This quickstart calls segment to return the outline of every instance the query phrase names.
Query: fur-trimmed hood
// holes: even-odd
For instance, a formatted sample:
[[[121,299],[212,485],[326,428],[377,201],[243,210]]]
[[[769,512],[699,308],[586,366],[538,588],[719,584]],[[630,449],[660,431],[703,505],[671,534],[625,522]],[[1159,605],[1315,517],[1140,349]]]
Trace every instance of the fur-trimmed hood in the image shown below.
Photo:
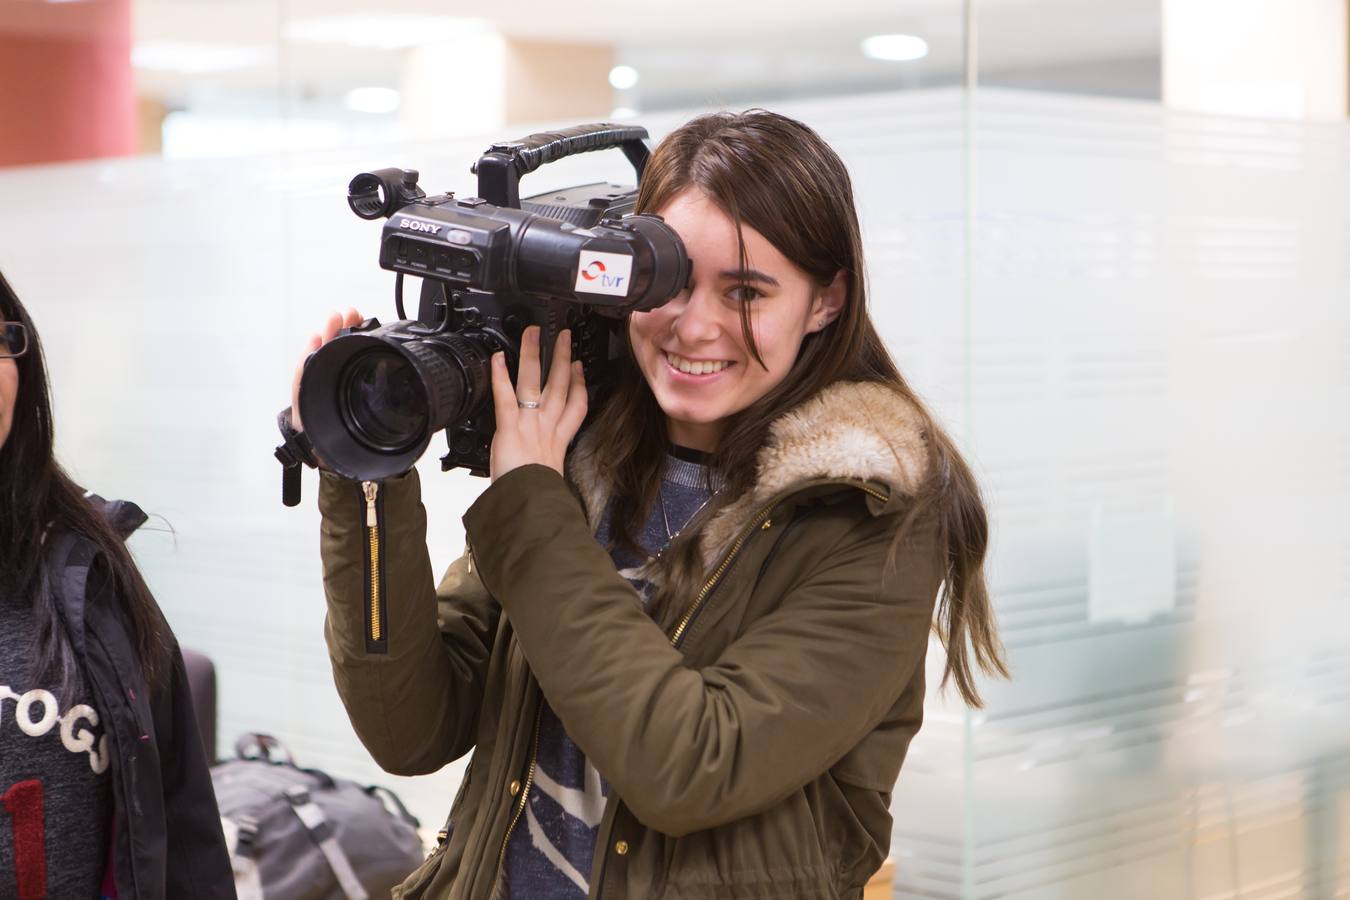
[[[721,510],[699,531],[699,544],[706,565],[715,562],[759,509],[800,485],[824,479],[878,483],[887,486],[891,499],[877,512],[893,510],[901,498],[916,493],[928,473],[930,456],[923,415],[914,403],[887,386],[875,383],[837,382],[772,422],[766,443],[757,456],[755,485],[737,500]],[[584,434],[569,460],[569,476],[580,493],[593,528],[598,522],[609,492],[596,460],[596,449]]]

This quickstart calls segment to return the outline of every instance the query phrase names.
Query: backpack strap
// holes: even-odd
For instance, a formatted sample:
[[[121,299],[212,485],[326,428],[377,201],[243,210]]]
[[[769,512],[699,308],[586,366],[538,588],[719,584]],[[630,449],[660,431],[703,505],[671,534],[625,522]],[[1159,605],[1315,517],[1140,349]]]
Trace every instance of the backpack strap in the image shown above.
[[[305,827],[311,839],[325,857],[334,876],[348,900],[370,900],[348,858],[337,841],[332,828],[322,810],[311,798],[307,786],[295,785],[287,790],[285,795],[296,815]]]
[[[76,560],[77,552],[83,549],[83,539],[73,531],[48,529],[44,531],[42,540],[46,563],[42,570],[43,590],[51,592],[74,650],[82,657],[85,651],[84,610],[86,585],[90,561],[87,557]]]
[[[392,805],[397,814],[401,819],[415,830],[420,828],[420,822],[407,808],[398,796],[389,789],[378,785],[371,785],[363,788],[364,792],[370,796],[380,800],[388,807]]]
[[[247,732],[237,739],[234,746],[236,756],[240,759],[260,759],[268,762],[296,767],[294,759],[288,748],[279,740],[271,735],[258,732]],[[272,758],[273,750],[279,755],[277,759]]]
[[[123,500],[108,500],[90,491],[86,491],[84,496],[93,508],[100,513],[120,538],[125,541],[148,520],[147,514],[134,502]]]
[[[255,857],[259,832],[257,821],[250,816],[240,816],[237,821],[221,816],[222,825],[231,862],[238,900],[264,900],[260,871]]]

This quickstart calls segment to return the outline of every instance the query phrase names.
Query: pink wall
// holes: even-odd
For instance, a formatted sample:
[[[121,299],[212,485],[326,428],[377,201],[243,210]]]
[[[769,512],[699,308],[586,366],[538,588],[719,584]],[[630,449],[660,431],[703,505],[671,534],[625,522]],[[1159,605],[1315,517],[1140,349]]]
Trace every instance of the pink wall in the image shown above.
[[[125,155],[137,152],[137,126],[133,71],[131,65],[131,0],[97,0],[81,3],[0,3],[0,165],[18,165]]]

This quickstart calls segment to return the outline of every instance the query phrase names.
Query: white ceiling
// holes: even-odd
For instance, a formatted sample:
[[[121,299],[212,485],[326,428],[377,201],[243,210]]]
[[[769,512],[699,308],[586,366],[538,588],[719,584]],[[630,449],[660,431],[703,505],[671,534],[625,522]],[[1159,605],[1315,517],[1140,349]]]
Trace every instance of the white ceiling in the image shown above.
[[[133,0],[136,37],[247,41],[275,40],[284,21],[379,12],[486,19],[507,36],[561,42],[650,46],[699,40],[756,42],[854,29],[867,33],[901,24],[961,32],[963,0],[746,0],[683,0],[678,4],[648,0],[588,0],[568,3],[557,0],[515,0],[493,4],[453,0],[189,0]],[[975,0],[982,32],[1003,57],[1015,58],[1037,48],[1061,58],[1079,59],[1107,55],[1132,56],[1147,48],[1156,53],[1161,0]]]
[[[174,104],[249,102],[261,97],[277,98],[280,85],[302,100],[328,104],[354,86],[398,84],[401,51],[286,41],[287,26],[316,19],[368,14],[431,16],[484,20],[506,37],[612,47],[617,61],[637,66],[643,78],[634,93],[616,96],[616,103],[653,108],[715,100],[734,102],[745,95],[767,97],[953,83],[961,72],[965,26],[962,0],[682,0],[677,4],[647,0],[512,0],[498,3],[418,0],[132,0],[134,41],[259,47],[264,59],[254,66],[204,75],[162,71],[139,71],[139,89]],[[978,56],[981,74],[1019,73],[1049,81],[1097,66],[1102,70],[1083,80],[1132,96],[1150,90],[1151,65],[1160,54],[1161,0],[973,0],[978,16]],[[37,0],[0,1],[0,30],[68,29],[82,18],[93,20],[129,0],[88,0],[55,4]],[[930,56],[916,63],[889,63],[863,58],[858,43],[867,35],[893,32],[917,34],[929,42]]]

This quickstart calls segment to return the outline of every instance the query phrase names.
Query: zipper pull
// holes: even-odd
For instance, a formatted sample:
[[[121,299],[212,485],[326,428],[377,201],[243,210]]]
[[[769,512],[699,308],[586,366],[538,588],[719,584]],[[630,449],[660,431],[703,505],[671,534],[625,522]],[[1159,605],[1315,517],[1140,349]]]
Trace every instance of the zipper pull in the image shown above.
[[[366,528],[376,528],[378,523],[377,520],[376,499],[379,486],[377,482],[371,481],[363,481],[362,488],[366,502]]]

